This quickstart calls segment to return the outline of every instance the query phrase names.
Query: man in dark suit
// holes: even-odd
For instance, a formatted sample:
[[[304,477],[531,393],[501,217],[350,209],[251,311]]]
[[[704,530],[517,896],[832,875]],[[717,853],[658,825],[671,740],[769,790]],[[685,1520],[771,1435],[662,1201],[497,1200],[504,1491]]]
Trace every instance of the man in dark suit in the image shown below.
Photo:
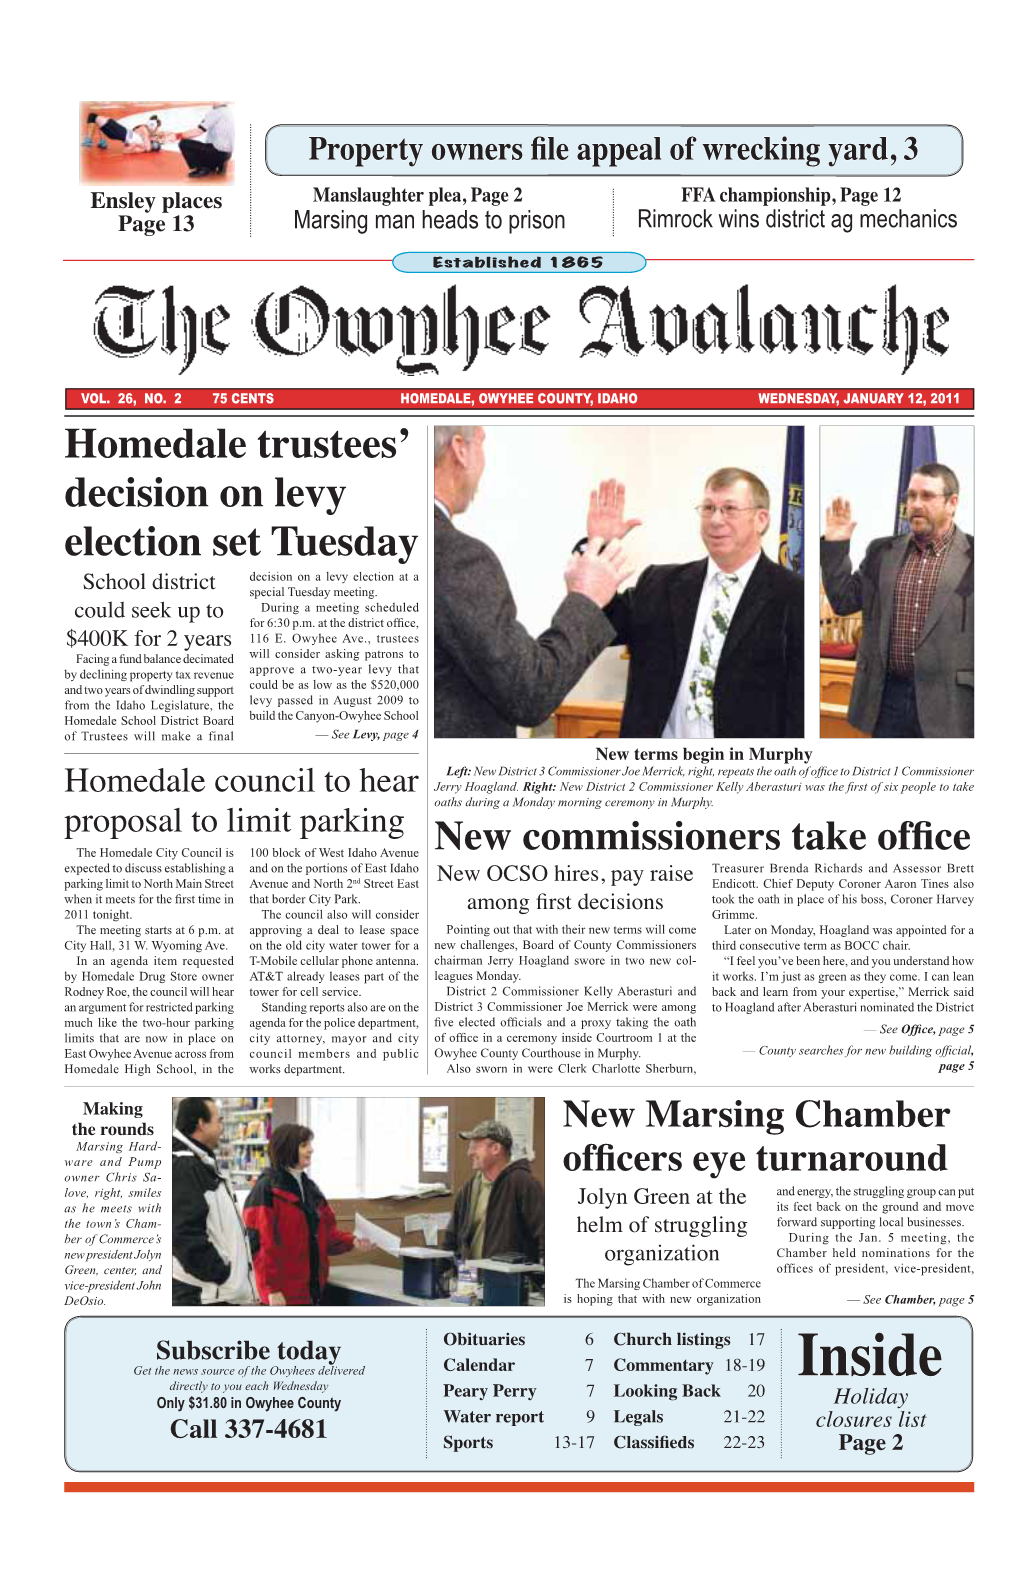
[[[434,733],[437,738],[513,738],[518,726],[535,726],[548,718],[615,634],[603,611],[629,573],[619,540],[605,541],[595,530],[603,516],[622,527],[622,489],[615,490],[610,509],[589,508],[589,536],[596,535],[590,554],[572,556],[565,573],[567,592],[544,633],[533,639],[518,620],[516,605],[498,558],[488,546],[456,528],[453,519],[467,509],[475,495],[485,466],[483,427],[436,426],[434,444]]]
[[[752,472],[726,467],[709,476],[701,503],[696,506],[708,558],[687,564],[653,566],[644,571],[633,589],[615,598],[606,611],[614,626],[616,643],[629,647],[630,664],[620,737],[698,739],[803,736],[803,582],[799,576],[771,561],[761,550],[761,539],[769,525],[769,494],[763,483]]]
[[[821,571],[826,594],[835,612],[841,615],[863,611],[863,628],[847,721],[875,738],[964,738],[974,734],[974,540],[955,525],[960,483],[951,468],[934,462],[920,466],[910,479],[905,502],[910,531],[870,542],[858,571],[851,571],[849,542],[856,525],[850,501],[837,497],[826,512],[825,535],[821,543]]]

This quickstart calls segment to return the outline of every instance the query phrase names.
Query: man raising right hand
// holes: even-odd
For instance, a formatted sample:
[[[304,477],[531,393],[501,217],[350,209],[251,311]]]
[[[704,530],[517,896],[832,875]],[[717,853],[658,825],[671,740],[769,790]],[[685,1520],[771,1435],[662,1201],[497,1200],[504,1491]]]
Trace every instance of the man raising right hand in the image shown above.
[[[485,467],[484,428],[436,426],[434,441],[434,730],[436,738],[513,738],[518,726],[534,726],[547,720],[599,653],[614,640],[614,628],[602,611],[630,574],[618,537],[635,522],[623,522],[623,488],[607,482],[593,493],[588,519],[592,529],[587,553],[571,557],[565,573],[567,593],[544,632],[534,639],[518,620],[515,602],[499,559],[487,545],[456,528],[454,518],[470,507]]]

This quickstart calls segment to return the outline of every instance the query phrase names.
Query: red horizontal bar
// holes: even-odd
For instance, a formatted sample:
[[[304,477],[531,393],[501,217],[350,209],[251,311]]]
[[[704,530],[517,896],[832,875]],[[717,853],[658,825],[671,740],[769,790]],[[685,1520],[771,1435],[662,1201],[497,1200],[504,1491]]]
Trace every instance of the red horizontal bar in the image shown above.
[[[243,409],[278,410],[342,410],[445,411],[461,409],[542,413],[572,411],[610,413],[632,410],[754,410],[786,415],[792,412],[892,412],[906,416],[933,409],[947,415],[974,409],[974,388],[927,389],[815,388],[634,388],[614,390],[574,388],[499,389],[487,388],[441,390],[420,388],[250,388],[66,388],[64,409],[83,415],[97,410],[109,414],[160,413],[170,415],[183,410],[217,410],[226,415]],[[836,397],[824,404],[823,395]]]
[[[780,262],[812,263],[817,262],[858,263],[920,263],[975,262],[975,257],[854,257],[838,256],[798,257],[774,256],[734,256],[712,257],[690,256],[686,257],[646,257],[647,263],[666,262],[705,263],[724,262],[740,263],[755,262],[775,263]],[[137,259],[90,257],[60,259],[66,263],[116,263],[133,266],[144,264],[173,265],[180,263],[291,263],[302,265],[313,263],[391,263],[393,258],[256,258],[252,257],[232,258],[219,257],[209,258],[184,257],[160,259],[148,257]]]
[[[216,1493],[239,1494],[268,1493],[453,1493],[479,1494],[500,1493],[568,1493],[585,1494],[678,1493],[825,1494],[974,1493],[973,1481],[921,1482],[620,1482],[436,1482],[278,1482],[155,1482],[65,1481],[65,1493]]]
[[[795,262],[801,263],[822,262],[854,263],[927,262],[935,263],[950,262],[975,262],[975,257],[848,257],[844,256],[784,257],[690,257],[646,257],[646,262],[684,262],[688,263],[711,262]]]
[[[159,259],[155,258],[132,259],[103,257],[65,257],[60,260],[66,263],[118,263],[133,266],[142,264],[175,265],[182,263],[290,263],[301,264],[313,262],[318,263],[392,263],[391,257],[367,258],[238,258],[214,257],[210,258],[188,257]]]

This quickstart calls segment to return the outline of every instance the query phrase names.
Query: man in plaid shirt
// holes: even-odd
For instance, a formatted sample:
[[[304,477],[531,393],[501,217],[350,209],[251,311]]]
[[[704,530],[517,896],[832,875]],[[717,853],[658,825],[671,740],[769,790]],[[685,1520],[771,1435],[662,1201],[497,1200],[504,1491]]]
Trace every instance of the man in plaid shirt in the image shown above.
[[[825,534],[821,546],[821,568],[826,594],[838,615],[864,611],[864,625],[848,719],[852,725],[877,738],[972,737],[974,697],[973,622],[974,540],[955,525],[960,483],[950,467],[932,463],[921,466],[911,477],[905,501],[909,532],[871,542],[859,570],[850,569],[849,543],[856,524],[849,501],[837,497],[826,512]]]

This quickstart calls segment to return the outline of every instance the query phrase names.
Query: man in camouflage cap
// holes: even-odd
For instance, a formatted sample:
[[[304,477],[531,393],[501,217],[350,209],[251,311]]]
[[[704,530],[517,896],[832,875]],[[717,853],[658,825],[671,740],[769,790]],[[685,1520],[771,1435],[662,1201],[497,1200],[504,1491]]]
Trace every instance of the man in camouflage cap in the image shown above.
[[[462,1260],[521,1254],[527,1262],[544,1262],[545,1232],[544,1189],[532,1173],[528,1159],[512,1160],[513,1137],[507,1125],[490,1119],[458,1135],[468,1143],[468,1154],[474,1175],[458,1192],[443,1245]]]

